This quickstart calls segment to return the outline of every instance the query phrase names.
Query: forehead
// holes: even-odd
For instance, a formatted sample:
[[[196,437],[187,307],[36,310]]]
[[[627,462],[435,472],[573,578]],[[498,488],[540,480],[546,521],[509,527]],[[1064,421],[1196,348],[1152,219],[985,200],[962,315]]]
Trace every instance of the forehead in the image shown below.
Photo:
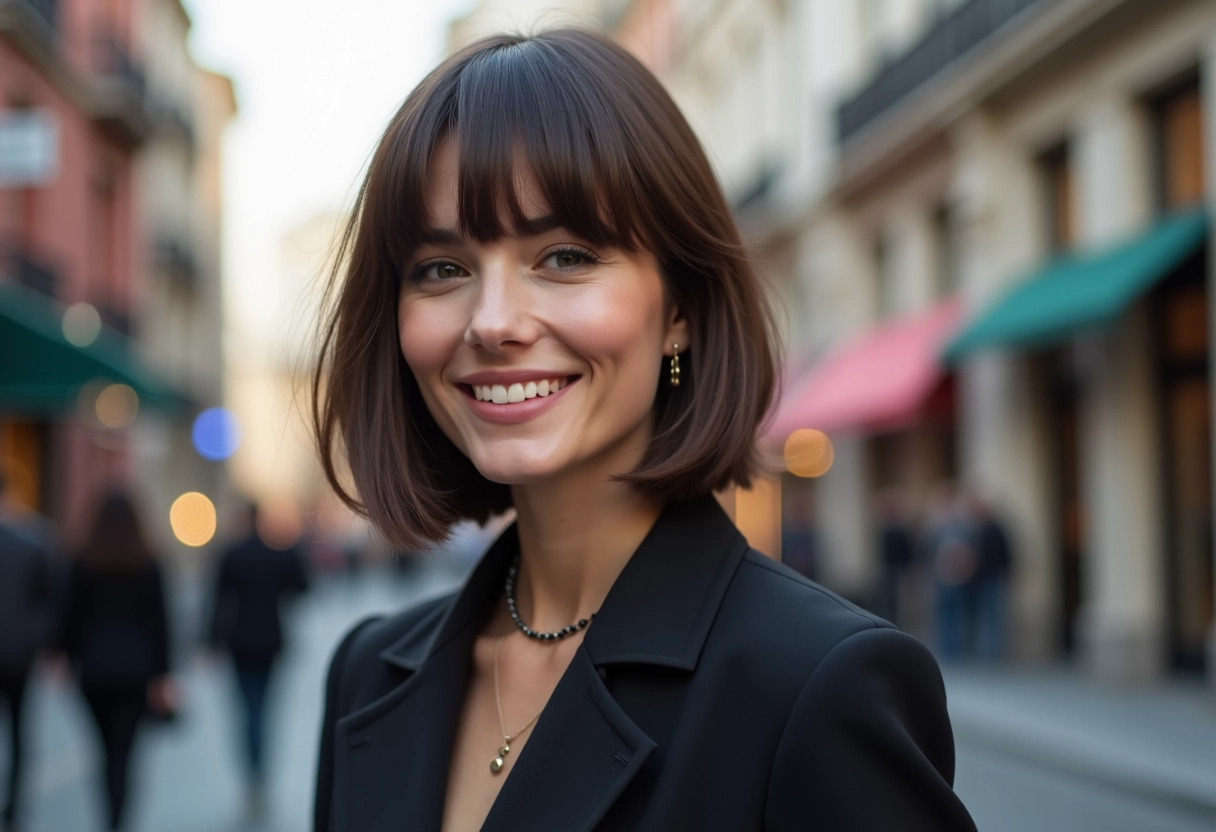
[[[429,226],[446,229],[457,229],[460,225],[460,157],[456,142],[451,137],[443,139],[430,159],[424,195],[425,207]],[[549,213],[550,209],[531,166],[521,152],[517,154],[513,163],[512,177],[514,194],[524,215],[528,217],[536,217]],[[499,196],[498,214],[504,227],[508,229],[512,226],[507,194],[504,190]]]

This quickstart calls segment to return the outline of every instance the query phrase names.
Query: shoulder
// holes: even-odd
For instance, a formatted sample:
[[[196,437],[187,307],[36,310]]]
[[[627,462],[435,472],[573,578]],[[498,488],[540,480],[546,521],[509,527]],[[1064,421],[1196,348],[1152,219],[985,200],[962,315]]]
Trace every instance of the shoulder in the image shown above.
[[[802,661],[824,655],[838,643],[861,631],[886,630],[898,632],[891,624],[752,548],[745,554],[723,601],[720,617],[723,624],[739,638],[764,651],[763,645],[771,645],[774,660],[788,661],[794,658],[791,652],[803,655]]]
[[[844,692],[873,671],[902,678],[900,683],[927,690],[936,696],[945,694],[935,659],[921,642],[882,619],[753,549],[746,553],[721,604],[704,656],[737,677],[736,671],[743,667],[749,696],[757,697],[778,711],[788,708],[807,688],[826,687]]]

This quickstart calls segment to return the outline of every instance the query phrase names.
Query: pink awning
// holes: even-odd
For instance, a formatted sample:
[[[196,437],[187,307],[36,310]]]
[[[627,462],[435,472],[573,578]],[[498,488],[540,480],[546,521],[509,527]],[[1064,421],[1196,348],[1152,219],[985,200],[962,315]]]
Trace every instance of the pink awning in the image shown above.
[[[786,389],[768,438],[781,442],[796,429],[813,428],[828,432],[868,431],[901,427],[914,421],[945,373],[938,356],[959,327],[963,308],[959,298],[951,298],[915,315],[886,322],[832,352],[808,373],[804,382]]]

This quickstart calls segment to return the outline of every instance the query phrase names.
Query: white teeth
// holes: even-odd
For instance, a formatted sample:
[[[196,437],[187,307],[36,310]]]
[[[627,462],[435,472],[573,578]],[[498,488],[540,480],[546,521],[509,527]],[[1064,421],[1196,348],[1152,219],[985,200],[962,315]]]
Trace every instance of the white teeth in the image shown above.
[[[544,397],[557,392],[563,388],[565,380],[558,378],[553,378],[508,385],[471,385],[476,400],[481,401],[493,402],[497,404],[516,403],[539,396]]]

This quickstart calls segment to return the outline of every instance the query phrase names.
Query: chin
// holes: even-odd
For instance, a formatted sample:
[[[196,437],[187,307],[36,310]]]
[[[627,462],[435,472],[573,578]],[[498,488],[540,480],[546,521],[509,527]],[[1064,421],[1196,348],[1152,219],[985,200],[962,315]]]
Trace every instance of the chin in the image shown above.
[[[550,463],[534,459],[522,460],[499,459],[491,461],[474,459],[474,465],[485,478],[493,482],[504,485],[524,485],[544,480],[557,473],[556,467]]]

